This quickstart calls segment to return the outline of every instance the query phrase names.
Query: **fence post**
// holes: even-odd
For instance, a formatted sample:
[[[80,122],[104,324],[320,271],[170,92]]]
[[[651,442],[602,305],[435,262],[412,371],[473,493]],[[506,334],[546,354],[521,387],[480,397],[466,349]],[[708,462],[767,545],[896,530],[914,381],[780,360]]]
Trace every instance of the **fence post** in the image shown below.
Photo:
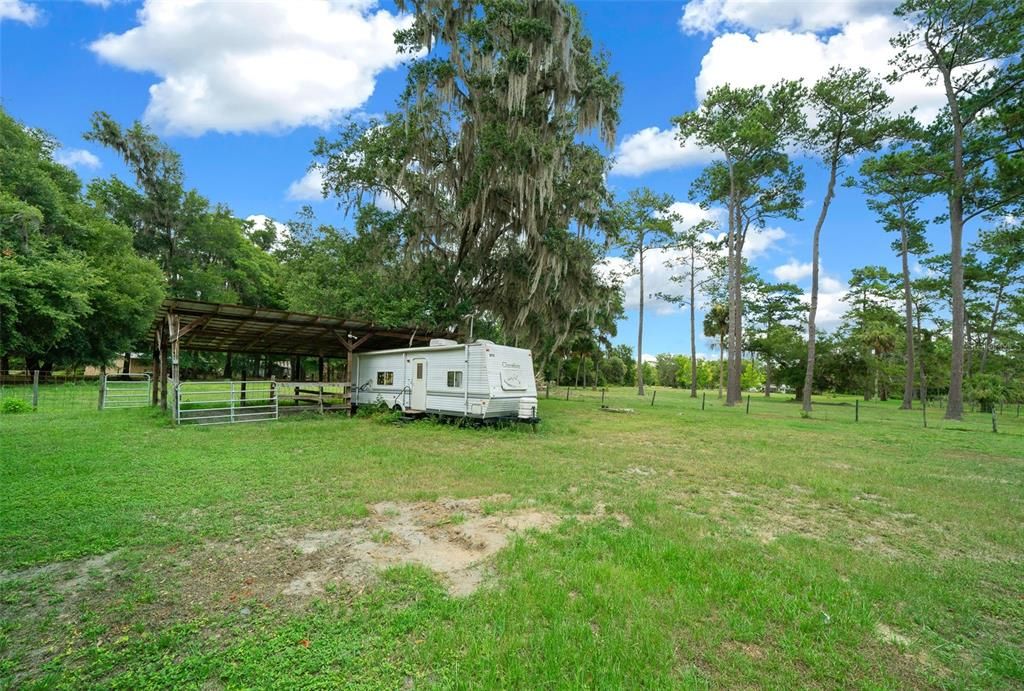
[[[602,391],[601,408],[605,407],[605,397],[606,389],[602,387]]]
[[[927,400],[922,398],[922,407],[923,425],[926,429],[928,425],[927,422]]]
[[[570,391],[571,389],[572,388],[567,386],[566,399],[566,401],[569,401]]]
[[[652,408],[654,405],[654,404],[656,397],[657,391],[656,388],[652,394],[651,405]]]
[[[997,434],[997,421],[995,409],[994,404],[992,407],[992,432]]]
[[[751,396],[752,395],[748,394],[746,405],[746,414],[749,414],[750,408]]]
[[[34,410],[38,408],[39,384],[39,370],[37,369],[33,371],[32,407]]]
[[[859,422],[859,399],[855,399],[855,422]]]
[[[229,400],[230,420],[233,424],[235,421],[235,398],[234,383],[232,380],[229,384]]]
[[[706,392],[702,392],[701,411],[705,410]]]
[[[106,380],[107,376],[105,372],[100,375],[99,385],[98,402],[98,409],[101,410],[104,408],[105,400],[105,396]]]

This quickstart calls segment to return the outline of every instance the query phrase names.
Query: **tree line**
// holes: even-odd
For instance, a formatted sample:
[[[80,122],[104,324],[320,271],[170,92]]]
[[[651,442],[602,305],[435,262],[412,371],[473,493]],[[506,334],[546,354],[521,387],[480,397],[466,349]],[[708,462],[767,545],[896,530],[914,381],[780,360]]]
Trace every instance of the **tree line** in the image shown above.
[[[690,332],[695,335],[694,298],[695,255],[705,256],[705,274],[718,270],[724,287],[710,305],[719,322],[719,351],[726,351],[726,405],[736,405],[743,397],[743,352],[763,352],[766,378],[783,365],[777,353],[801,354],[803,382],[797,389],[805,411],[811,411],[813,392],[828,388],[817,371],[820,340],[816,327],[820,286],[820,250],[832,203],[843,185],[862,188],[880,225],[899,236],[894,245],[903,269],[895,278],[882,267],[865,267],[852,272],[846,319],[827,346],[836,347],[835,337],[858,345],[871,361],[873,392],[883,387],[882,362],[899,348],[904,366],[903,406],[910,407],[916,380],[923,389],[940,385],[947,399],[946,418],[962,417],[965,380],[974,396],[1005,395],[1020,385],[1020,360],[1022,233],[1019,220],[1024,210],[1024,111],[1020,94],[1024,93],[1024,8],[1018,3],[966,0],[907,0],[894,10],[911,27],[891,40],[897,52],[888,82],[896,82],[910,74],[924,74],[947,100],[935,121],[922,125],[909,115],[891,116],[892,101],[883,82],[864,69],[834,68],[812,85],[785,79],[773,85],[739,89],[727,84],[711,89],[697,108],[674,119],[679,142],[695,142],[718,156],[692,184],[689,196],[705,208],[725,208],[721,240],[696,248],[701,228],[679,230],[672,226],[671,200],[641,189],[620,204],[623,216],[644,219],[623,224],[624,248],[638,258],[641,290],[637,353],[642,354],[644,294],[642,278],[644,251],[655,245],[689,251],[690,295],[668,297],[690,305]],[[798,291],[751,282],[744,249],[749,232],[776,218],[798,219],[804,200],[805,172],[793,157],[796,150],[815,160],[826,172],[825,193],[813,227],[811,250],[811,291],[806,315],[799,315]],[[948,281],[911,281],[909,261],[930,252],[923,234],[928,221],[948,223],[951,251],[923,262]],[[762,311],[760,329],[744,330],[744,315],[761,310],[773,294],[785,310],[768,318]],[[947,210],[937,219],[920,219],[921,201],[944,196]],[[977,243],[964,248],[963,226],[972,220],[985,224]],[[930,350],[949,350],[945,367],[923,366]],[[690,386],[696,396],[697,364],[695,343],[691,340]],[[807,337],[800,344],[790,331],[801,321]],[[860,169],[847,175],[847,167],[860,159]],[[990,358],[998,351],[1001,363],[993,368]],[[902,302],[902,316],[891,308]]]
[[[689,309],[690,361],[675,373],[695,394],[710,366],[696,358],[699,333],[714,342],[720,364],[712,368],[730,405],[753,385],[794,389],[809,409],[815,390],[857,390],[888,397],[899,364],[905,405],[923,389],[948,394],[948,417],[962,413],[963,386],[1005,390],[1021,378],[1020,217],[1024,186],[1020,4],[985,0],[906,1],[896,11],[912,28],[892,40],[899,51],[889,81],[924,72],[947,97],[947,105],[932,124],[893,114],[885,84],[863,70],[835,68],[815,84],[786,80],[770,86],[713,88],[696,109],[673,120],[680,140],[696,142],[717,155],[692,184],[689,196],[703,207],[724,209],[720,228],[707,221],[687,227],[672,212],[673,198],[642,188],[618,200],[606,184],[623,86],[584,28],[577,8],[570,2],[399,0],[415,21],[394,38],[409,58],[404,87],[393,109],[377,118],[349,120],[313,145],[314,164],[324,176],[324,194],[340,202],[348,228],[325,224],[306,208],[285,227],[253,224],[187,187],[181,158],[143,124],[121,125],[102,112],[94,115],[86,136],[121,156],[132,179],[94,179],[86,188],[71,170],[55,162],[53,139],[0,113],[0,356],[39,366],[104,362],[135,348],[160,298],[167,295],[342,315],[385,325],[419,326],[464,337],[470,333],[533,349],[538,369],[553,379],[631,376],[641,392],[647,376],[643,357],[644,261],[652,247],[675,248],[678,289],[661,297]],[[817,333],[820,244],[828,242],[829,206],[850,185],[862,188],[877,222],[892,233],[902,272],[867,266],[852,272],[846,319],[832,334]],[[747,237],[773,219],[797,219],[804,204],[805,170],[793,157],[797,150],[818,160],[828,184],[812,230],[812,291],[806,308],[795,285],[766,282],[747,263]],[[611,342],[624,309],[621,277],[608,276],[601,261],[615,251],[635,258],[641,306],[636,352],[615,351]],[[922,209],[931,197],[945,198],[952,251],[935,257],[925,241]],[[195,370],[230,369],[232,360],[192,354]],[[963,225],[987,223],[977,243],[963,247]],[[913,279],[908,266],[918,259],[930,275]]]

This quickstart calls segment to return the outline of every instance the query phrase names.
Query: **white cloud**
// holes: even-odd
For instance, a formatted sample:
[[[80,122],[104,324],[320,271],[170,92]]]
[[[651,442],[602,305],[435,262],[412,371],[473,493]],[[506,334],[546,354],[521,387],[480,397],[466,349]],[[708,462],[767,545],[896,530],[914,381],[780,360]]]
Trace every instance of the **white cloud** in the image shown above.
[[[689,259],[684,250],[655,248],[645,250],[644,269],[644,283],[645,307],[660,315],[670,314],[679,310],[680,305],[664,300],[659,294],[677,295],[685,291],[685,286],[671,279],[683,273],[682,267]],[[636,255],[629,257],[608,256],[598,267],[598,271],[605,276],[616,276],[621,283],[624,294],[624,308],[629,309],[638,309],[640,300],[639,277],[635,270],[638,263]],[[777,242],[787,236],[780,228],[754,228],[749,231],[745,247],[745,255],[751,259],[769,252]],[[722,210],[712,209],[704,212],[712,217]],[[701,304],[707,300],[706,295],[699,295],[698,300]],[[723,233],[718,235],[718,239],[725,237]],[[702,274],[698,269],[698,282]]]
[[[96,155],[87,150],[81,149],[59,149],[54,156],[55,161],[63,165],[75,168],[81,168],[96,169],[101,166],[101,161]]]
[[[673,129],[661,129],[657,127],[648,127],[626,137],[619,145],[615,152],[615,163],[610,172],[614,175],[631,176],[639,176],[652,171],[678,168],[689,165],[703,164],[712,160],[713,154],[688,141],[685,146],[677,140]]]
[[[697,99],[702,99],[711,88],[727,83],[737,87],[748,87],[760,84],[771,84],[783,78],[802,78],[809,84],[824,76],[832,65],[840,65],[851,68],[864,67],[880,77],[893,71],[888,61],[895,53],[888,40],[902,28],[901,21],[894,17],[876,16],[851,21],[836,33],[826,36],[780,29],[749,36],[743,33],[729,33],[716,37],[704,58],[695,83]],[[941,88],[928,85],[925,78],[910,74],[898,83],[885,87],[894,98],[893,113],[904,112],[917,105],[916,117],[923,122],[930,122],[945,102]]]
[[[819,292],[824,291],[824,292],[835,293],[844,292],[848,289],[841,282],[829,276],[821,276],[819,287]]]
[[[644,364],[656,364],[657,360],[657,356],[647,353],[642,353],[641,359]]]
[[[276,232],[276,238],[271,249],[280,249],[285,241],[291,237],[291,232],[290,228],[287,224],[281,223],[263,214],[253,214],[244,219],[253,223],[255,229],[263,229],[268,222],[272,224]]]
[[[21,0],[0,0],[0,21],[6,20],[22,22],[30,26],[37,24],[43,17],[36,6]]]
[[[773,274],[777,280],[785,282],[796,282],[811,275],[813,267],[810,262],[802,263],[790,257],[789,261],[772,269]]]
[[[744,246],[744,256],[748,259],[754,259],[769,252],[780,241],[787,236],[786,232],[779,228],[775,227],[768,227],[766,228],[754,228],[748,231]]]
[[[896,0],[693,0],[686,4],[679,25],[685,33],[712,33],[721,25],[762,31],[782,28],[817,32],[838,27],[855,20],[877,15],[889,15],[897,4]]]
[[[849,289],[839,281],[823,272],[819,284],[817,311],[815,321],[817,328],[823,330],[831,330],[838,326],[849,307],[844,301]],[[806,305],[810,305],[810,293],[808,289],[801,297],[801,301]]]
[[[139,25],[121,34],[107,34],[90,45],[93,51],[108,62],[130,70],[156,73],[161,80],[151,86],[145,120],[167,131],[196,135],[209,131],[246,132],[286,129],[304,125],[325,126],[343,114],[361,107],[373,93],[378,73],[398,66],[406,56],[398,55],[392,38],[395,30],[409,26],[411,18],[376,9],[374,0],[269,0],[233,3],[210,0],[147,0],[138,14]]]
[[[674,229],[679,232],[692,228],[702,222],[709,221],[720,225],[724,222],[725,210],[719,207],[711,207],[706,209],[697,204],[688,202],[675,202],[669,207],[670,211],[680,216],[682,220],[674,224]]]
[[[315,201],[323,199],[323,172],[321,168],[314,166],[308,170],[306,174],[300,179],[292,182],[289,186],[286,195],[289,200],[306,201]]]

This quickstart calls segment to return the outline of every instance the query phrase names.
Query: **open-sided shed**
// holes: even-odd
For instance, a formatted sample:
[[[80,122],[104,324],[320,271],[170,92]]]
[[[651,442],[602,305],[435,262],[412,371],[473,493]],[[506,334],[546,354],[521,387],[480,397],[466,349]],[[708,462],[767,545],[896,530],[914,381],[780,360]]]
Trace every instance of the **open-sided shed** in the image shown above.
[[[153,345],[154,368],[152,402],[167,407],[168,381],[175,387],[179,382],[179,353],[184,350],[294,357],[344,358],[351,373],[352,353],[359,351],[379,350],[428,344],[431,338],[444,335],[413,328],[385,327],[362,321],[327,315],[318,315],[261,307],[255,307],[172,298],[164,300],[150,328],[148,336]]]

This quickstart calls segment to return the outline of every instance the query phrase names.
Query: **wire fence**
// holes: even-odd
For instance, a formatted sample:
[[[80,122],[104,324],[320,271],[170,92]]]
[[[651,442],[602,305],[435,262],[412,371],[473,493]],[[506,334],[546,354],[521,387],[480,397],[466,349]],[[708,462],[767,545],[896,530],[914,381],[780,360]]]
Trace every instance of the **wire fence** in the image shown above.
[[[945,399],[929,400],[925,407],[916,399],[911,410],[900,410],[900,400],[868,401],[849,395],[823,395],[814,397],[811,419],[863,425],[883,425],[898,429],[939,429],[1024,436],[1024,402],[1003,400],[985,412],[966,403],[962,420],[945,420]],[[765,419],[798,419],[803,416],[802,407],[790,394],[776,394],[766,398],[762,392],[746,392],[741,403],[728,407],[715,390],[699,391],[696,398],[690,398],[688,390],[648,386],[643,397],[638,396],[635,387],[580,388],[541,384],[538,397],[592,405],[597,408],[641,410],[646,407],[661,413],[686,411],[711,415],[744,415]],[[101,375],[80,372],[9,370],[0,372],[0,407],[7,400],[20,400],[24,405],[42,412],[96,410],[100,407]],[[346,384],[331,382],[301,383],[277,382],[281,394],[280,409],[347,409]],[[271,384],[266,381],[250,381],[243,387],[236,381],[229,385],[229,399],[238,398],[238,408],[269,401]],[[225,382],[197,382],[189,382],[191,388],[182,399],[182,410],[189,410],[191,403],[203,408],[200,398],[218,398],[214,391],[224,388]],[[109,373],[108,383],[118,381],[119,374]],[[142,389],[138,384],[126,384],[125,388]]]
[[[910,410],[900,409],[901,400],[867,401],[853,395],[822,395],[813,397],[810,419],[865,425],[883,425],[898,429],[939,429],[1024,436],[1024,402],[1006,401],[995,404],[991,410],[983,411],[966,403],[962,420],[948,420],[944,418],[946,403],[944,399],[929,400],[925,406],[915,399]],[[539,389],[540,398],[580,403],[611,410],[630,410],[640,413],[647,409],[659,412],[687,412],[710,415],[741,415],[764,419],[799,419],[804,417],[801,403],[790,394],[776,393],[767,398],[763,392],[744,392],[742,401],[734,406],[727,406],[716,390],[698,391],[696,398],[691,398],[689,390],[664,387],[645,387],[645,395],[641,397],[633,387],[577,388],[544,384]]]
[[[98,409],[100,402],[100,375],[96,374],[87,375],[79,372],[19,370],[0,370],[0,405],[9,400],[20,400],[33,409],[46,412],[56,412],[77,410]]]

